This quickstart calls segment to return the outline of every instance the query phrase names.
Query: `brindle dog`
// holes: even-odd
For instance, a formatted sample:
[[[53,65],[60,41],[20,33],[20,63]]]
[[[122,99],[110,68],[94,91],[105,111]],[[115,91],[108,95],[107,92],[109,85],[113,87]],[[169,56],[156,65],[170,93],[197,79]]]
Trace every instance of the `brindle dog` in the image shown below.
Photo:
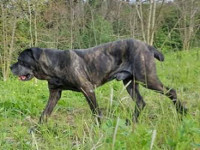
[[[139,83],[142,83],[143,86],[149,89],[154,90],[169,97],[175,105],[178,112],[182,113],[186,113],[186,109],[177,98],[176,92],[174,89],[164,86],[158,78],[156,72],[154,57],[160,61],[164,61],[164,56],[158,51],[155,48],[140,41],[132,39],[125,40],[121,40],[86,49],[63,50],[59,50],[39,48],[30,48],[23,51],[18,58],[18,62],[12,65],[11,68],[13,74],[19,76],[19,80],[25,81],[35,78],[48,81],[49,95],[49,100],[40,118],[40,122],[44,121],[50,115],[61,96],[62,90],[69,90],[81,92],[84,94],[92,112],[98,117],[99,123],[101,114],[95,96],[95,88],[102,85],[107,82],[115,79],[123,82],[132,99],[136,99],[136,105],[132,120],[137,121],[140,111],[145,107],[145,102],[139,92]]]

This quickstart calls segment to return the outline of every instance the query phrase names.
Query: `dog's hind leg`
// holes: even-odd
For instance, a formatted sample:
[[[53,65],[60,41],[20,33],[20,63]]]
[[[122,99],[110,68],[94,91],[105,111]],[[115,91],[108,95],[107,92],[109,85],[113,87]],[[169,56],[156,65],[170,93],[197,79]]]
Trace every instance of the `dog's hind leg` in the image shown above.
[[[53,109],[56,105],[61,96],[61,92],[63,91],[56,89],[49,89],[49,94],[50,92],[49,97],[49,99],[47,104],[46,107],[41,115],[39,122],[40,123],[44,122],[42,121],[47,121],[48,116],[50,116],[53,110]]]
[[[135,98],[136,102],[135,111],[134,110],[133,117],[133,122],[137,122],[138,120],[139,115],[141,111],[142,111],[146,104],[141,95],[140,96],[139,87],[138,83],[135,83],[134,80],[124,79],[126,80],[123,80],[124,85],[125,85],[127,90],[129,94],[134,101]]]
[[[176,107],[176,109],[179,113],[184,114],[188,111],[187,110],[181,103],[177,98],[177,95],[175,90],[171,88],[164,86],[158,78],[157,76],[148,76],[147,83],[143,86],[149,89],[155,90],[155,91],[167,96],[169,98],[170,98]]]
[[[101,124],[101,119],[100,121],[101,115],[101,114],[98,104],[96,100],[95,91],[94,93],[94,88],[90,88],[93,86],[88,86],[90,87],[82,87],[81,90],[84,95],[85,96],[88,103],[92,112],[95,116],[96,118],[97,116],[97,121],[98,121],[97,123]]]
[[[167,87],[163,85],[161,81],[159,79],[156,72],[156,65],[154,59],[154,58],[151,54],[147,53],[144,53],[141,57],[140,62],[139,60],[137,61],[141,63],[137,63],[135,66],[136,71],[135,72],[136,80],[140,82],[145,87],[149,89],[155,90],[155,91],[167,96],[169,98],[172,100],[176,107],[176,110],[180,113],[186,113],[187,109],[183,107],[183,106],[179,100],[177,99],[177,95],[175,90]]]

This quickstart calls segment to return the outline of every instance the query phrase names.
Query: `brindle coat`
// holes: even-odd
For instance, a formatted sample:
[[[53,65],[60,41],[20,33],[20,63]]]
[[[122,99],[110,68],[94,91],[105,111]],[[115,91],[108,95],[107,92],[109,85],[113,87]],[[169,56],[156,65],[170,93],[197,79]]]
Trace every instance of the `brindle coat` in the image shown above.
[[[12,72],[19,77],[23,81],[32,79],[32,76],[42,80],[47,80],[50,94],[48,102],[39,120],[42,121],[50,115],[61,96],[62,90],[71,90],[81,92],[84,94],[92,112],[97,116],[99,121],[101,114],[95,96],[95,88],[104,84],[105,83],[114,79],[118,80],[122,80],[128,92],[133,99],[136,99],[136,105],[133,120],[137,121],[140,111],[145,107],[145,103],[139,92],[138,84],[141,83],[145,87],[154,90],[163,94],[170,98],[175,105],[178,112],[183,113],[187,111],[177,99],[176,91],[163,85],[156,75],[156,69],[154,57],[160,61],[164,61],[164,56],[153,47],[146,44],[140,41],[131,39],[127,39],[108,43],[91,48],[85,49],[65,50],[67,51],[49,49],[35,48],[26,49],[19,55],[18,62],[12,65],[11,68]]]

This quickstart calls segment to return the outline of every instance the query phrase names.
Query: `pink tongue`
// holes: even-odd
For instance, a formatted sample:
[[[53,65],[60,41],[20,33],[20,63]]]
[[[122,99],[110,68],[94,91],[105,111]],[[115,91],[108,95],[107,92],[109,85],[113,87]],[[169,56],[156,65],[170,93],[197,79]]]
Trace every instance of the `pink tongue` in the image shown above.
[[[26,76],[19,76],[20,81],[21,80],[25,80],[26,78]]]

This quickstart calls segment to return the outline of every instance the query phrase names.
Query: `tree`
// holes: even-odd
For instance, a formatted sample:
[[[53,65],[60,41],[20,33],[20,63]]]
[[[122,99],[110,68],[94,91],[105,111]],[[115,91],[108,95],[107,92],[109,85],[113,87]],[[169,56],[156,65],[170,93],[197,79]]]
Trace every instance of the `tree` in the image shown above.
[[[180,13],[179,16],[180,14],[181,21],[179,25],[179,30],[182,38],[183,44],[183,49],[185,50],[189,50],[191,46],[191,43],[200,27],[200,20],[196,18],[198,17],[198,15],[200,12],[200,4],[199,0],[176,0],[175,3],[176,7],[179,9]]]
[[[10,71],[10,66],[12,58],[12,54],[14,50],[15,38],[16,31],[16,27],[18,15],[17,11],[15,7],[14,2],[9,2],[3,1],[5,2],[1,3],[1,17],[2,23],[1,21],[2,26],[1,33],[2,34],[1,41],[2,41],[1,46],[0,60],[2,76],[3,76],[3,80],[5,81],[8,79]]]
[[[159,20],[159,16],[162,10],[162,7],[165,1],[163,0],[162,1],[159,9],[157,9],[157,3],[159,2],[155,0],[148,0],[147,2],[143,0],[136,0],[136,2],[135,6],[140,22],[141,29],[143,41],[151,45],[153,44],[155,31],[156,31]],[[156,12],[157,13],[157,17],[156,14]],[[155,11],[157,10],[157,12]],[[146,17],[147,16],[149,17]]]

